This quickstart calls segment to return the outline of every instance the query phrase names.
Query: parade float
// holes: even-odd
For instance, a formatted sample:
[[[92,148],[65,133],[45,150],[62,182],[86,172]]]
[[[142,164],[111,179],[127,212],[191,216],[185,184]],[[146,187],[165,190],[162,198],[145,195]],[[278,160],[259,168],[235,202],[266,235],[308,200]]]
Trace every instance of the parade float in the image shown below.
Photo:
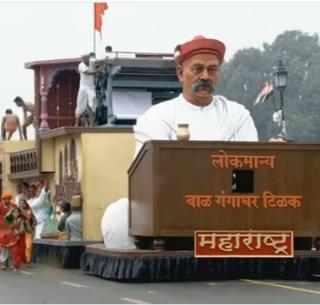
[[[253,278],[309,279],[319,272],[318,238],[320,231],[317,202],[318,194],[319,165],[318,158],[320,145],[312,143],[272,142],[230,142],[208,141],[188,141],[186,137],[177,137],[178,141],[165,141],[153,140],[146,142],[127,170],[129,209],[129,234],[135,237],[137,249],[129,250],[105,249],[103,245],[88,245],[81,259],[81,270],[106,279],[128,281],[156,281]],[[283,69],[279,69],[279,75],[283,74]]]
[[[132,127],[137,117],[152,105],[177,96],[182,90],[175,74],[175,64],[172,54],[155,54],[114,52],[114,57],[108,60],[104,71],[98,76],[97,95],[101,111],[94,127],[74,127],[74,113],[79,80],[77,69],[80,59],[49,60],[27,63],[26,68],[34,70],[35,98],[38,125],[35,141],[4,142],[2,149],[2,186],[13,191],[17,183],[23,180],[32,181],[42,176],[50,176],[52,197],[69,200],[73,194],[82,194],[83,242],[75,243],[50,239],[36,240],[34,244],[34,262],[56,261],[58,266],[66,268],[79,267],[85,272],[105,279],[125,281],[159,281],[252,278],[309,279],[319,272],[319,256],[317,239],[320,235],[319,208],[317,201],[320,192],[318,186],[320,171],[318,158],[320,148],[319,144],[284,142],[280,143],[266,142],[261,143],[202,141],[147,141],[133,161],[135,146]],[[137,239],[137,250],[105,249],[102,240],[100,222],[107,205],[123,197],[129,197],[129,233]]]
[[[316,144],[190,141],[148,141],[144,146],[128,170],[129,182],[129,233],[137,238],[139,249],[123,251],[101,249],[101,246],[88,246],[82,257],[81,268],[85,271],[103,278],[130,281],[213,280],[246,278],[293,279],[311,279],[319,270],[319,254],[316,243],[319,234],[318,207],[316,199],[320,194],[316,183],[320,177],[318,159],[320,146]]]

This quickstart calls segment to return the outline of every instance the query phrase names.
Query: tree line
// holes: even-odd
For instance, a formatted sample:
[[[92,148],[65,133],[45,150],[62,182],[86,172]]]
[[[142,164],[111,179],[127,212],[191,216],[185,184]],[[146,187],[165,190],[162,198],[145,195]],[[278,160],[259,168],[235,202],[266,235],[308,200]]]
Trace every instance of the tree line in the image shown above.
[[[254,104],[257,97],[266,82],[271,79],[279,60],[283,61],[288,71],[288,84],[284,92],[284,106],[287,125],[288,139],[297,142],[315,142],[320,141],[320,53],[319,37],[316,33],[312,35],[296,30],[285,32],[277,36],[271,44],[264,43],[262,49],[252,48],[247,48],[237,51],[231,60],[223,64],[219,89],[217,93],[225,96],[229,99],[244,104],[251,113],[259,133],[259,139],[263,141],[276,136],[280,128],[272,121],[272,115],[280,105],[280,98],[278,90],[274,89],[272,97],[262,103]]]

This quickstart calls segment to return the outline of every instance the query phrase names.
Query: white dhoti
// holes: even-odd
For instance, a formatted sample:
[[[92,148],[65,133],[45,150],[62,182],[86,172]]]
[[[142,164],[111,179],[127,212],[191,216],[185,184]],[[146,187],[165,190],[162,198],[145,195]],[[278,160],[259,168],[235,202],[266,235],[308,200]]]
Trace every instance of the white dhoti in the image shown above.
[[[77,104],[75,112],[75,115],[77,118],[81,116],[87,109],[89,107],[91,111],[95,112],[96,110],[97,103],[96,102],[96,95],[95,90],[94,88],[86,87],[80,87],[78,93],[77,100]]]
[[[41,233],[43,229],[45,223],[44,221],[40,223],[37,223],[35,230],[34,240],[35,239],[41,239]]]
[[[103,216],[101,223],[101,229],[104,243],[106,248],[111,249],[136,249],[134,236],[129,236],[128,229],[128,213],[129,203],[127,198],[122,198],[117,201],[109,205],[106,210]]]

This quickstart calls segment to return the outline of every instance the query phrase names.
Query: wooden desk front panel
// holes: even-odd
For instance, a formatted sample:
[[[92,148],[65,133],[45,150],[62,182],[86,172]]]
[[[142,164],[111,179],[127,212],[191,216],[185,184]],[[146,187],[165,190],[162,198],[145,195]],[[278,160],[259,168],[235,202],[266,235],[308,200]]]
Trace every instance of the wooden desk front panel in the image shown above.
[[[192,236],[194,230],[293,230],[296,236],[320,236],[320,145],[286,144],[253,143],[243,144],[221,142],[206,144],[202,142],[174,143],[154,143],[152,155],[154,162],[153,186],[154,190],[152,196],[148,196],[150,202],[144,202],[148,205],[153,207],[152,213],[144,216],[152,219],[153,228],[146,233],[136,223],[132,223],[133,232],[137,235],[168,236]],[[213,168],[211,154],[220,154],[220,148],[228,155],[272,155],[276,156],[274,168],[264,166],[253,170],[254,179],[253,192],[244,194],[232,193],[232,168]],[[185,195],[191,194],[214,195],[220,195],[222,190],[228,195],[260,195],[259,208],[241,206],[241,208],[223,207],[216,204],[214,198],[211,208],[192,208],[186,204]],[[266,190],[276,195],[299,195],[303,197],[301,207],[297,208],[290,207],[282,208],[265,208],[262,203],[262,195]],[[140,207],[136,206],[136,214]],[[149,175],[146,179],[152,179]]]

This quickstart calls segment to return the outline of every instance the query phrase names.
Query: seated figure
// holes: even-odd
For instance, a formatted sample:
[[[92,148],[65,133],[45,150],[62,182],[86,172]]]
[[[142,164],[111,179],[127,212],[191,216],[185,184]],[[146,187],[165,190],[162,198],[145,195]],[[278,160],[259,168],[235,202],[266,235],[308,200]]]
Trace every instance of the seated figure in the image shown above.
[[[177,46],[175,49],[176,71],[179,80],[182,84],[182,93],[176,98],[153,106],[139,118],[134,129],[136,141],[136,155],[141,148],[144,142],[151,139],[160,140],[176,140],[175,130],[179,124],[189,124],[190,140],[247,141],[258,141],[257,131],[249,111],[242,105],[219,95],[213,95],[219,82],[219,75],[225,52],[225,46],[221,41],[214,39],[208,39],[202,36],[197,36],[192,40]],[[135,247],[135,238],[128,235],[128,198],[123,198],[113,203],[107,208],[103,217],[101,226],[105,247],[111,249],[131,249]]]
[[[82,239],[82,213],[81,209],[82,203],[82,197],[79,195],[73,195],[71,199],[71,209],[72,211],[70,216],[66,219],[65,224],[65,229],[67,240],[74,241],[81,241]]]

